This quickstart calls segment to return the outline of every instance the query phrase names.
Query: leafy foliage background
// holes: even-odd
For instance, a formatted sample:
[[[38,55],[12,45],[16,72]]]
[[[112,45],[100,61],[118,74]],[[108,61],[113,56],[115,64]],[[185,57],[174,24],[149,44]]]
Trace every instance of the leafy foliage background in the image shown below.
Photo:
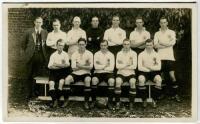
[[[44,19],[44,27],[49,31],[53,30],[52,29],[52,21],[55,17],[56,18],[60,19],[62,24],[62,30],[67,31],[71,29],[72,25],[72,20],[74,16],[78,16],[80,17],[82,21],[82,25],[80,26],[84,29],[87,29],[90,24],[91,18],[94,16],[98,16],[100,19],[100,26],[104,29],[110,28],[111,24],[112,16],[116,14],[118,14],[121,18],[121,22],[120,26],[127,31],[127,35],[128,37],[130,33],[135,27],[135,18],[138,16],[142,16],[145,22],[145,26],[148,31],[150,31],[152,38],[154,34],[159,28],[159,19],[163,16],[167,17],[169,24],[169,28],[170,28],[176,31],[178,35],[178,39],[179,41],[181,37],[179,35],[183,34],[183,31],[187,33],[191,31],[191,10],[186,8],[175,9],[175,8],[171,9],[167,8],[135,8],[120,8],[116,9],[112,8],[62,8],[54,8],[56,9],[48,8],[42,8],[38,9],[32,8],[34,9],[28,9],[28,13],[29,17],[27,18],[31,18],[33,19],[37,16],[42,16]]]

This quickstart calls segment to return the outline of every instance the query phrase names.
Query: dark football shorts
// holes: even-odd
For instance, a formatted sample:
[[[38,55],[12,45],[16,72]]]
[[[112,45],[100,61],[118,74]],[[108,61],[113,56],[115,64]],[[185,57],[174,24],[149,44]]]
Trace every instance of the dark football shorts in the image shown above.
[[[72,83],[75,83],[79,81],[83,81],[83,83],[86,77],[91,77],[91,75],[89,74],[78,75],[71,73],[73,74],[69,74],[73,77],[74,82]]]
[[[114,74],[112,73],[94,73],[93,77],[97,77],[99,79],[99,83],[105,81],[107,83],[110,78],[113,78],[114,80]]]
[[[122,79],[124,83],[125,82],[129,82],[130,79],[133,78],[135,79],[135,75],[126,76],[120,75],[122,74],[117,74],[116,78],[118,78],[118,77]]]
[[[143,72],[139,71],[139,76],[142,75],[146,78],[146,81],[149,80],[153,81],[155,76],[158,75],[160,75],[160,71],[147,72]]]
[[[161,63],[161,70],[164,71],[174,71],[175,69],[175,61],[167,60],[162,60]]]
[[[60,79],[64,79],[68,76],[70,72],[70,68],[64,68],[60,69],[50,69],[49,81],[52,81],[59,82]]]

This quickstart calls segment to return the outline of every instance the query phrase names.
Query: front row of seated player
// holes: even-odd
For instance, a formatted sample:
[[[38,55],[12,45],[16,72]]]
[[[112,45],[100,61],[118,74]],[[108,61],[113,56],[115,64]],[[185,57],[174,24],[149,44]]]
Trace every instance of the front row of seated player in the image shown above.
[[[72,73],[69,74],[70,70],[70,66],[68,54],[64,50],[63,52],[64,43],[61,39],[57,41],[57,51],[52,54],[49,61],[48,68],[50,69],[49,86],[49,93],[52,98],[52,107],[57,107],[61,95],[64,95],[64,102],[62,107],[66,107],[68,104],[68,99],[70,92],[70,84],[81,80],[84,81],[84,99],[85,101],[84,106],[86,109],[93,108],[96,102],[96,93],[98,84],[103,81],[108,83],[108,107],[109,109],[113,108],[113,97],[115,97],[116,105],[116,109],[120,109],[120,103],[121,87],[124,82],[129,82],[130,86],[129,97],[130,105],[130,109],[134,108],[133,107],[134,99],[136,96],[136,82],[137,78],[135,72],[138,62],[138,67],[139,73],[137,74],[138,78],[138,86],[137,95],[142,98],[144,107],[146,106],[147,90],[145,84],[146,80],[152,80],[155,84],[155,94],[159,95],[160,93],[162,80],[159,72],[161,68],[161,62],[158,55],[153,48],[153,41],[150,39],[146,40],[146,47],[144,51],[140,53],[137,61],[137,55],[130,47],[130,42],[127,38],[123,42],[123,46],[122,50],[117,53],[116,62],[117,74],[115,75],[113,71],[115,67],[115,58],[113,54],[108,49],[108,42],[104,39],[100,44],[100,50],[94,54],[94,60],[93,55],[90,51],[86,50],[86,40],[81,37],[78,41],[79,50],[72,55],[71,62]],[[93,64],[95,69],[93,74],[91,76],[91,69],[93,68]],[[90,95],[92,98],[92,102],[93,103],[89,104],[89,99]],[[155,95],[152,96],[156,99]],[[155,101],[153,105],[156,105]]]

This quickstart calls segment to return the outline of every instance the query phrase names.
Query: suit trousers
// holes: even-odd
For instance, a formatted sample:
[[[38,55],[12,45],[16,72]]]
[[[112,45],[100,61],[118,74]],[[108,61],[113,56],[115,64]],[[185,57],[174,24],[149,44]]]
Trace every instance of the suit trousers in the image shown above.
[[[40,51],[35,51],[34,54],[28,63],[27,62],[28,66],[27,64],[30,74],[29,72],[28,85],[28,92],[29,90],[28,96],[29,98],[33,97],[37,95],[40,95],[38,94],[39,92],[39,88],[36,84],[36,80],[35,82],[34,77],[39,76],[40,76],[44,75],[45,65],[46,67],[45,62],[45,60],[42,50],[38,50]]]

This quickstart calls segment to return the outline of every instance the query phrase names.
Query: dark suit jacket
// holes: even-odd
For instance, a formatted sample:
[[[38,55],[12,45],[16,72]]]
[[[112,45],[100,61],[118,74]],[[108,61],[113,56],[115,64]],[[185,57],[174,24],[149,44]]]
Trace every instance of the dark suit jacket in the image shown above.
[[[35,49],[36,37],[36,33],[34,28],[31,28],[26,31],[25,32],[25,33],[22,40],[22,48],[24,51],[25,62],[28,63],[31,59],[33,56]],[[46,30],[42,29],[41,31],[42,45],[42,50],[45,58],[46,64],[48,60],[46,50],[46,40],[48,32]]]

